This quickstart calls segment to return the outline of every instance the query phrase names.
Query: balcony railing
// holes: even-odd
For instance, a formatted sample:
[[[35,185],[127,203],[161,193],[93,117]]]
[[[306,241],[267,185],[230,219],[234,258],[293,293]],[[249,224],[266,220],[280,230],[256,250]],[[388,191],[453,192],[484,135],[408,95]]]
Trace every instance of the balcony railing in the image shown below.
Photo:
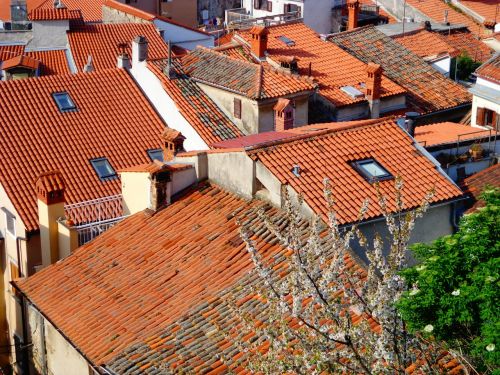
[[[280,14],[276,14],[263,17],[253,17],[247,14],[245,8],[238,8],[236,9],[231,9],[226,11],[226,24],[229,29],[244,29],[249,28],[256,24],[260,24],[268,26],[276,24],[280,24],[296,20],[301,19],[301,15],[300,12],[292,12]]]
[[[122,195],[115,195],[113,196],[109,196],[87,201],[71,204],[65,206],[65,213],[66,219],[73,221],[74,225],[80,225],[103,221],[123,216]]]
[[[75,227],[78,234],[78,245],[81,246],[89,242],[115,225],[127,217],[125,216],[119,217],[99,222],[95,222],[87,224],[80,225]]]

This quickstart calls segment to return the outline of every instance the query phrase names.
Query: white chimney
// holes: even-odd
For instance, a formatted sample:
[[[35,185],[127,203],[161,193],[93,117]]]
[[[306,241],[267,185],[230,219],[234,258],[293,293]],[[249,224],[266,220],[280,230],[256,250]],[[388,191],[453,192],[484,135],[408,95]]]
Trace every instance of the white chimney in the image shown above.
[[[132,42],[132,65],[136,66],[135,65],[146,60],[148,56],[148,42],[145,36],[137,36]]]
[[[93,63],[91,54],[90,56],[89,54],[88,58],[87,63],[83,68],[83,72],[86,73],[90,73],[94,71]]]
[[[131,62],[130,57],[127,53],[123,53],[119,55],[118,54],[117,63],[117,67],[123,69],[130,69],[132,66]]]

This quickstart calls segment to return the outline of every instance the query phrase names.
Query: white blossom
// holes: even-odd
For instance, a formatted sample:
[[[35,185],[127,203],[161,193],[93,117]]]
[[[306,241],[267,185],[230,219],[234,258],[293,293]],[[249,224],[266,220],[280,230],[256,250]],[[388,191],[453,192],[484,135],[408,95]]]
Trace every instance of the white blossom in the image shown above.
[[[495,344],[492,343],[486,346],[486,350],[489,352],[493,352],[495,349]]]
[[[451,294],[454,296],[459,296],[460,294],[460,289],[455,289],[457,290],[454,290]]]
[[[424,331],[428,333],[431,333],[434,329],[433,325],[429,324],[424,327]]]

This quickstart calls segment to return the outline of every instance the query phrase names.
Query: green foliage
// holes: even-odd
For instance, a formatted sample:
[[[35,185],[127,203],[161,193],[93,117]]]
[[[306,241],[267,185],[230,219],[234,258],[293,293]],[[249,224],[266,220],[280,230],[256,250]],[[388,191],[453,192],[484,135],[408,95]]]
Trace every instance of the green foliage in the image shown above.
[[[468,80],[469,76],[482,64],[475,61],[471,58],[467,52],[463,51],[457,58],[457,75],[459,80]]]
[[[417,266],[404,270],[403,275],[412,289],[403,296],[398,305],[404,319],[409,326],[410,330],[424,332],[431,330],[434,337],[447,342],[450,348],[464,354],[479,371],[500,374],[500,322],[499,318],[500,254],[500,189],[488,189],[482,194],[487,206],[474,213],[465,216],[460,223],[459,231],[454,235],[442,237],[430,245],[416,244],[413,249],[421,263]]]

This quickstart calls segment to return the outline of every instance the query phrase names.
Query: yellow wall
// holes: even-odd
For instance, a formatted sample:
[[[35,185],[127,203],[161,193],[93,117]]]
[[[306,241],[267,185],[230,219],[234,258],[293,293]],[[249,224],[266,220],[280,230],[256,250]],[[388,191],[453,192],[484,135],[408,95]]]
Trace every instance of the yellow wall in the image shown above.
[[[123,172],[121,175],[122,188],[123,204],[123,215],[130,215],[143,210],[150,206],[150,191],[151,187],[150,174],[146,172]]]

